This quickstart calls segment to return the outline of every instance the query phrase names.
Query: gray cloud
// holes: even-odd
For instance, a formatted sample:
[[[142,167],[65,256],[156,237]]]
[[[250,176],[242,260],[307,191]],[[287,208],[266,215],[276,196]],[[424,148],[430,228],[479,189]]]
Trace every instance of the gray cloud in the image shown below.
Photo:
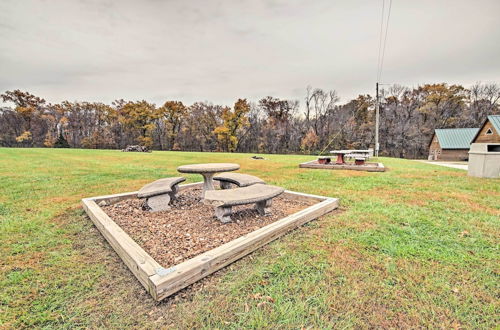
[[[337,90],[343,102],[359,94],[372,92],[375,81],[381,1],[366,0],[346,1],[265,1],[259,0],[237,1],[224,0],[218,1],[21,1],[3,0],[0,5],[0,90],[22,88],[53,102],[78,99],[110,102],[116,98],[145,99],[159,104],[168,99],[180,99],[187,104],[201,99],[230,105],[237,97],[247,97],[252,100],[271,94],[279,97],[301,99],[307,85]],[[477,81],[500,81],[500,27],[498,21],[500,1],[413,1],[393,0],[383,77],[383,81],[413,86],[425,82],[443,82],[471,84]]]

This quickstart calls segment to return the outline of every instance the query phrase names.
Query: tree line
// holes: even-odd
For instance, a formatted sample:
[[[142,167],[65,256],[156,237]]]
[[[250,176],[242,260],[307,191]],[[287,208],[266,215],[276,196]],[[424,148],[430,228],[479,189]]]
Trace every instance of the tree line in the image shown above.
[[[108,149],[121,149],[128,145],[139,144],[155,150],[213,151],[275,153],[319,153],[334,149],[370,148],[374,143],[375,98],[371,95],[361,95],[341,105],[336,91],[306,87],[302,108],[299,100],[290,100],[267,96],[254,103],[239,98],[232,107],[199,101],[188,106],[176,100],[167,101],[160,106],[146,101],[128,101],[119,99],[109,104],[97,102],[63,102],[53,105],[42,98],[20,90],[7,91],[0,95],[3,102],[12,106],[0,108],[0,147],[62,147]],[[427,148],[435,128],[479,127],[487,115],[500,113],[500,85],[478,83],[466,89],[463,85],[427,84],[412,88],[394,85],[382,90],[380,100],[380,155],[408,158],[419,158],[427,155]]]

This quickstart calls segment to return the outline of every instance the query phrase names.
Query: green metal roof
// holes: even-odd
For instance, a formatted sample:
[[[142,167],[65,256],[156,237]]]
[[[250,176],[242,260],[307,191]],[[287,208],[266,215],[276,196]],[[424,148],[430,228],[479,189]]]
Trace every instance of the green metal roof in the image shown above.
[[[496,130],[499,135],[500,133],[500,115],[491,115],[487,117],[489,118],[488,119],[492,124]]]
[[[476,134],[479,130],[479,128],[455,128],[453,129],[435,129],[435,133],[437,136],[440,145],[442,149],[469,149],[472,141]]]

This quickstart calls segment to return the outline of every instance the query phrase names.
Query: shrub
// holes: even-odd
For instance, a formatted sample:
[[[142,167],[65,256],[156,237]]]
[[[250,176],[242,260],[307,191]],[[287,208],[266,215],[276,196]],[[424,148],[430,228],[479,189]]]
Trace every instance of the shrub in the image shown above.
[[[66,139],[64,137],[62,133],[60,133],[59,137],[58,137],[53,146],[55,147],[53,148],[70,148],[70,146]]]

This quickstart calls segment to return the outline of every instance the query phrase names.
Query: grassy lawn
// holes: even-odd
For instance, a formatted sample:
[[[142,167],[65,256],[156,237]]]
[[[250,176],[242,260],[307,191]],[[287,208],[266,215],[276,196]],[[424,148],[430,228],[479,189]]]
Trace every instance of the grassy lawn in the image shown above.
[[[25,149],[0,149],[0,327],[159,327],[163,326],[221,328],[264,327],[270,328],[429,327],[495,328],[499,323],[499,286],[500,180],[470,178],[465,171],[401,159],[381,159],[390,171],[383,173],[298,169],[298,163],[313,159],[309,156],[266,155],[266,160],[252,160],[248,154],[157,152],[146,154],[87,150]],[[176,166],[196,162],[238,162],[244,172],[260,176],[268,182],[293,190],[341,198],[341,211],[312,222],[171,298],[156,304],[124,265],[85,215],[79,204],[80,198],[136,190],[146,183],[165,176],[177,175]],[[200,181],[201,176],[189,175],[188,182]]]

